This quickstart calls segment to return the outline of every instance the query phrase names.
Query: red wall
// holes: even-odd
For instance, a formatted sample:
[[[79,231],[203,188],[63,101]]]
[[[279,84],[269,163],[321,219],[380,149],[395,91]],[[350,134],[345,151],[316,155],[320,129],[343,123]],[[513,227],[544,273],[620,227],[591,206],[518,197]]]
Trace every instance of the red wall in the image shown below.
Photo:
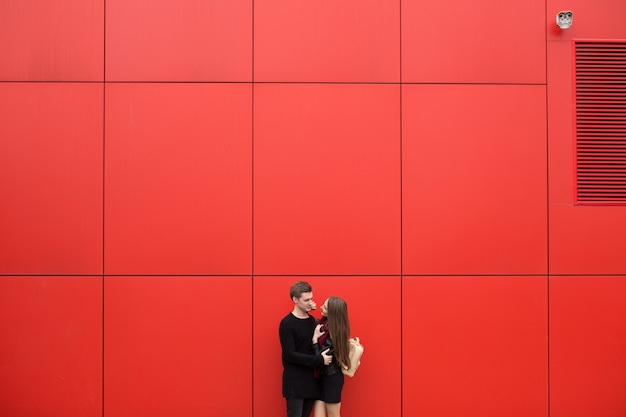
[[[489,0],[444,2],[408,0],[277,1],[273,0],[62,0],[25,0],[0,6],[0,416],[276,416],[284,413],[277,322],[292,309],[287,288],[299,278],[312,282],[318,304],[331,294],[348,299],[354,335],[360,336],[366,348],[360,371],[344,385],[343,415],[576,417],[626,414],[626,306],[626,206],[577,206],[574,199],[573,39],[626,39],[626,2],[530,0],[522,4]],[[564,31],[555,27],[556,12],[574,10],[574,26]]]

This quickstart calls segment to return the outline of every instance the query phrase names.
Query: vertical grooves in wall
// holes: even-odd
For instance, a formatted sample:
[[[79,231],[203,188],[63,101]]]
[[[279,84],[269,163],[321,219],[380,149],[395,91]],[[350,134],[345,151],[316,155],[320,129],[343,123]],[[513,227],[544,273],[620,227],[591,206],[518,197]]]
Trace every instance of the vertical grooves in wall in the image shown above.
[[[399,136],[400,144],[399,148],[400,154],[400,162],[399,160],[400,173],[400,260],[400,347],[400,415],[404,416],[403,404],[404,406],[403,395],[403,330],[403,316],[402,312],[403,306],[403,243],[403,166],[403,144],[402,140],[403,136],[403,89],[402,66],[402,0],[399,0],[399,82]]]
[[[251,21],[252,28],[251,33],[251,82],[250,84],[251,90],[251,149],[251,235],[251,307],[250,311],[251,317],[251,340],[253,348],[255,346],[254,339],[254,286],[255,282],[254,273],[254,119],[254,95],[255,91],[254,80],[254,57],[254,33],[255,29],[254,22],[254,15],[255,7],[254,0],[252,0]],[[255,400],[254,381],[254,349],[252,348],[251,353],[251,417],[254,417],[254,404]]]
[[[547,261],[546,268],[547,314],[547,404],[547,417],[550,417],[550,411],[551,407],[550,400],[550,387],[551,383],[550,376],[550,290],[550,197],[549,146],[549,109],[548,78],[549,74],[548,69],[549,60],[547,31],[547,27],[544,28],[545,46],[545,78],[544,82],[545,88],[545,110],[546,154],[546,241]],[[545,15],[548,16],[548,6],[546,1],[545,10]]]
[[[105,358],[104,354],[105,352],[105,159],[106,129],[106,49],[106,0],[103,1],[103,51],[102,106],[102,195],[102,263],[101,267],[102,277],[102,285],[101,289],[102,293],[102,346],[101,351],[102,357],[101,362],[102,366],[101,397],[102,404],[101,415],[105,417],[105,366],[104,362]]]

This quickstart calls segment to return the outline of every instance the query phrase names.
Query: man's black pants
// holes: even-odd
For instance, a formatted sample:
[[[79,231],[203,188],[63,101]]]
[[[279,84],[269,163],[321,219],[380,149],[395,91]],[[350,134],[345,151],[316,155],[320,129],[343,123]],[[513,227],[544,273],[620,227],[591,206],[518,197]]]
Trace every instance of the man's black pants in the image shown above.
[[[311,412],[313,408],[314,402],[317,400],[313,399],[287,398],[286,397],[287,413],[287,417],[310,417]]]

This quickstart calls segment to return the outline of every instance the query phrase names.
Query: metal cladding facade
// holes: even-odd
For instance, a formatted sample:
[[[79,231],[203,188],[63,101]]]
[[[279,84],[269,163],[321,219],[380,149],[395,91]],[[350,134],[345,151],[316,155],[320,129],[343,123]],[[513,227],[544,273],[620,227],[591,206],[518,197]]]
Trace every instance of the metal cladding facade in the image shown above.
[[[319,306],[332,294],[348,301],[353,336],[359,336],[366,349],[357,375],[345,381],[342,415],[413,417],[576,417],[626,415],[626,207],[624,203],[625,95],[626,5],[625,1],[367,0],[302,1],[298,0],[31,0],[2,3],[0,11],[0,415],[86,417],[182,416],[265,417],[284,415],[278,323],[292,308],[288,287],[296,280],[310,281]],[[590,45],[597,71],[583,69],[576,45]],[[562,30],[556,23],[559,12],[572,13],[572,26]],[[609,55],[594,48],[596,42],[616,47]]]

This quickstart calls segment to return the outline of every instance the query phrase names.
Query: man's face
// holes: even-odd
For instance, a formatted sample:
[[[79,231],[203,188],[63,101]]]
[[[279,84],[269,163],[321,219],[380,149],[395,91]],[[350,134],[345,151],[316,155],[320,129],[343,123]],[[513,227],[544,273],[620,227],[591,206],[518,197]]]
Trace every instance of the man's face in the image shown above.
[[[307,313],[315,308],[315,302],[313,301],[313,297],[312,292],[306,292],[301,294],[300,298],[293,297],[293,299],[296,306],[301,312]]]

